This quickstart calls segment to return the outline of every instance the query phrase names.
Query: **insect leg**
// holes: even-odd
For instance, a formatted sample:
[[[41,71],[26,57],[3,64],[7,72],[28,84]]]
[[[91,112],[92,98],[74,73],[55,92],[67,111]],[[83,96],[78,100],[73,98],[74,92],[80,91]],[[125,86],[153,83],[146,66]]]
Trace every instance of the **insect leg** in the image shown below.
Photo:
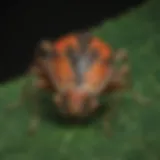
[[[13,103],[9,104],[8,104],[6,108],[7,108],[7,112],[13,111],[13,110],[18,108],[23,105],[25,101],[29,94],[29,90],[31,86],[30,83],[30,79],[28,79],[25,81],[25,85],[24,83],[21,90],[21,94],[19,99],[17,99],[19,100]]]
[[[109,83],[105,90],[104,90],[103,94],[106,93],[108,94],[116,92],[125,90],[126,89],[127,89],[130,84],[128,84],[128,81],[125,81],[124,78],[125,77],[130,73],[129,68],[127,64],[126,64],[122,66],[120,70],[115,69],[112,78]],[[104,116],[103,124],[105,133],[107,133],[108,136],[111,136],[113,134],[112,129],[110,124],[110,120],[115,116],[117,109],[118,104],[120,99],[119,97],[116,97],[117,98],[113,97],[115,100],[111,101],[113,102],[112,105],[109,110],[107,110]]]
[[[32,86],[34,89],[32,93],[33,102],[34,102],[33,107],[31,109],[31,117],[29,122],[28,133],[29,135],[33,135],[37,130],[38,126],[40,122],[40,111],[39,100],[39,96],[38,96],[40,91],[44,89],[50,89],[50,87],[47,80],[42,78],[40,79],[36,79],[38,80],[33,81]]]
[[[111,111],[106,111],[104,116],[103,119],[103,125],[104,133],[105,133],[110,137],[111,137],[113,133],[112,134],[112,130],[110,122],[110,115]]]
[[[114,60],[115,62],[120,61],[123,63],[125,62],[125,64],[123,64],[120,70],[118,75],[121,80],[117,83],[116,83],[113,81],[115,83],[110,85],[110,90],[111,88],[114,89],[118,89],[116,90],[121,89],[119,90],[129,89],[131,93],[133,98],[139,103],[143,105],[149,104],[150,100],[138,92],[133,90],[133,84],[131,74],[131,72],[129,72],[126,74],[124,73],[126,69],[125,67],[128,65],[129,67],[128,61],[127,50],[122,48],[123,49],[120,49],[116,52]]]
[[[47,87],[47,84],[45,80],[41,79],[36,79],[38,80],[33,81],[32,86],[34,89],[33,91],[32,89],[31,98],[33,98],[33,100],[34,104],[30,107],[31,111],[30,109],[30,114],[31,116],[29,121],[28,132],[29,135],[32,135],[37,131],[39,123],[40,123],[40,108],[39,103],[40,105],[39,100],[39,91]]]
[[[9,112],[14,110],[15,109],[20,108],[18,107],[23,106],[24,102],[25,104],[26,99],[30,98],[30,96],[32,93],[32,88],[37,87],[37,88],[41,87],[42,89],[42,85],[38,82],[36,86],[33,86],[32,83],[33,80],[31,79],[36,76],[32,76],[32,75],[41,74],[40,70],[37,67],[33,66],[33,68],[32,66],[30,70],[29,68],[29,70],[26,74],[26,79],[23,85],[22,85],[20,97],[17,102],[6,105],[8,106],[6,107]]]
[[[120,61],[128,61],[128,57],[127,53],[128,53],[126,49],[122,48],[120,49],[118,49],[115,53],[114,60],[115,62]]]
[[[133,83],[131,75],[131,72],[129,70],[128,64],[124,64],[123,66],[122,64],[121,70],[119,72],[119,76],[121,84],[123,84],[123,89],[129,89],[129,90],[131,94],[133,99],[142,105],[146,105],[149,104],[150,100],[142,95],[142,94],[138,92],[133,90]]]
[[[138,92],[133,90],[133,84],[131,74],[129,69],[129,65],[128,64],[124,64],[118,72],[116,76],[112,82],[110,84],[108,88],[108,92],[110,88],[110,92],[111,91],[117,90],[115,91],[129,90],[131,94],[133,99],[142,105],[144,105],[149,104],[150,100],[142,95],[142,94]]]
[[[120,70],[115,72],[114,76],[113,76],[111,81],[110,82],[106,91],[107,93],[111,93],[111,92],[124,90],[130,88],[130,84],[131,86],[130,82],[129,77],[128,75],[130,71],[129,72],[129,68],[128,65],[123,65]],[[127,76],[127,81],[126,79]]]
[[[40,109],[38,103],[37,97],[36,98],[35,101],[33,102],[36,102],[33,107],[31,111],[31,116],[29,121],[28,132],[29,135],[33,135],[37,130],[38,126],[40,122]],[[34,96],[35,99],[35,96],[37,96],[38,95],[36,95]]]

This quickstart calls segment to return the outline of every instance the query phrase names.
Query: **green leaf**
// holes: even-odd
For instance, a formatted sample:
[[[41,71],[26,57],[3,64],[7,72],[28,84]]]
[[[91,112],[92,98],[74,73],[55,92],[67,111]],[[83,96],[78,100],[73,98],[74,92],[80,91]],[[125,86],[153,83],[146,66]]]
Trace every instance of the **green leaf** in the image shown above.
[[[113,132],[113,137],[106,137],[101,126],[102,120],[98,118],[98,124],[94,120],[92,125],[83,126],[78,125],[70,127],[66,125],[57,124],[55,121],[51,121],[43,116],[37,133],[34,137],[28,137],[27,134],[28,122],[30,118],[25,106],[30,105],[30,107],[34,107],[34,103],[30,102],[24,104],[19,108],[8,115],[6,115],[6,107],[9,103],[13,103],[19,99],[21,90],[26,77],[21,78],[0,86],[0,160],[45,160],[100,160],[160,160],[160,124],[159,126],[160,118],[160,67],[160,55],[159,51],[160,35],[159,7],[160,1],[156,0],[146,2],[146,4],[136,9],[132,9],[126,14],[117,18],[105,22],[97,28],[92,28],[93,34],[101,38],[106,42],[110,44],[115,48],[125,48],[129,50],[129,56],[133,73],[134,83],[134,87],[135,89],[151,99],[152,103],[147,107],[142,106],[136,102],[129,96],[121,95],[121,101],[118,105],[117,115],[111,120],[111,124]],[[41,104],[46,110],[53,105],[49,96],[50,95],[41,94]],[[105,106],[105,97],[103,97],[102,102]]]

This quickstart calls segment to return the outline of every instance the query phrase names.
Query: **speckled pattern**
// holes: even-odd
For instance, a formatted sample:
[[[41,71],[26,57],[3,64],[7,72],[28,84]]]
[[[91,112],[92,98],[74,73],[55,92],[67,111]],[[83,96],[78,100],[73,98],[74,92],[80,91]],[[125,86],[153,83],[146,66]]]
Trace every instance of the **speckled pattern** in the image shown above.
[[[72,127],[62,126],[42,118],[41,124],[37,133],[34,137],[28,137],[26,133],[29,118],[28,113],[23,106],[17,109],[11,113],[7,113],[5,109],[7,104],[15,102],[19,98],[20,90],[25,78],[20,79],[0,86],[0,160],[83,160],[160,160],[160,154],[160,93],[160,54],[159,50],[160,38],[159,8],[160,2],[157,0],[152,0],[140,8],[133,9],[128,13],[117,18],[106,22],[101,26],[92,29],[94,34],[109,43],[115,48],[123,47],[129,50],[129,56],[133,74],[134,82],[134,90],[136,90],[152,100],[151,104],[146,107],[139,104],[132,99],[129,92],[121,95],[121,100],[118,106],[118,111],[116,117],[111,122],[114,135],[110,138],[104,135],[100,123],[95,122],[95,124],[82,127],[78,126]],[[46,107],[51,104],[48,97],[42,104]],[[29,105],[32,109],[33,103],[29,100],[22,105],[26,106]]]

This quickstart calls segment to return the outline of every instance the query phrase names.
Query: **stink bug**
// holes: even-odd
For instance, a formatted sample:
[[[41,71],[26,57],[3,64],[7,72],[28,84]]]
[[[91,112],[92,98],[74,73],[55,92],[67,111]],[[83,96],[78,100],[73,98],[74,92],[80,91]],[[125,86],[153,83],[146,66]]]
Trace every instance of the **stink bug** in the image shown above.
[[[82,118],[87,116],[94,112],[99,106],[98,97],[103,94],[107,93],[123,90],[131,87],[131,82],[129,77],[130,73],[128,62],[128,58],[127,53],[125,49],[120,49],[116,52],[113,52],[110,46],[98,38],[93,36],[88,32],[83,33],[79,33],[69,34],[65,36],[54,42],[48,40],[44,40],[40,41],[36,48],[35,54],[35,58],[31,66],[30,72],[38,78],[31,84],[36,88],[48,91],[53,95],[52,99],[56,105],[61,114],[66,115],[72,117],[78,117]],[[31,122],[30,131],[34,131],[36,127],[38,120],[38,115],[36,110],[34,117]],[[117,62],[122,62],[121,66],[116,67]]]

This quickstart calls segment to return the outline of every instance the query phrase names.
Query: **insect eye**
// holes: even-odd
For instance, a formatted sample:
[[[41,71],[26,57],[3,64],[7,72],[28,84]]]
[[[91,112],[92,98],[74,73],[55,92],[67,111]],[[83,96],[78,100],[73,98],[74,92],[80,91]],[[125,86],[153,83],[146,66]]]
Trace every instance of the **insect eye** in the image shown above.
[[[41,50],[40,56],[44,58],[45,59],[57,58],[58,56],[57,52],[54,50],[48,51],[50,50]]]
[[[36,48],[36,55],[41,57],[45,59],[56,58],[58,55],[56,51],[53,46],[52,41],[47,40],[44,40],[40,41]]]
[[[77,54],[77,53],[73,47],[72,46],[68,46],[66,50],[66,55],[70,58],[72,58],[76,56]]]

